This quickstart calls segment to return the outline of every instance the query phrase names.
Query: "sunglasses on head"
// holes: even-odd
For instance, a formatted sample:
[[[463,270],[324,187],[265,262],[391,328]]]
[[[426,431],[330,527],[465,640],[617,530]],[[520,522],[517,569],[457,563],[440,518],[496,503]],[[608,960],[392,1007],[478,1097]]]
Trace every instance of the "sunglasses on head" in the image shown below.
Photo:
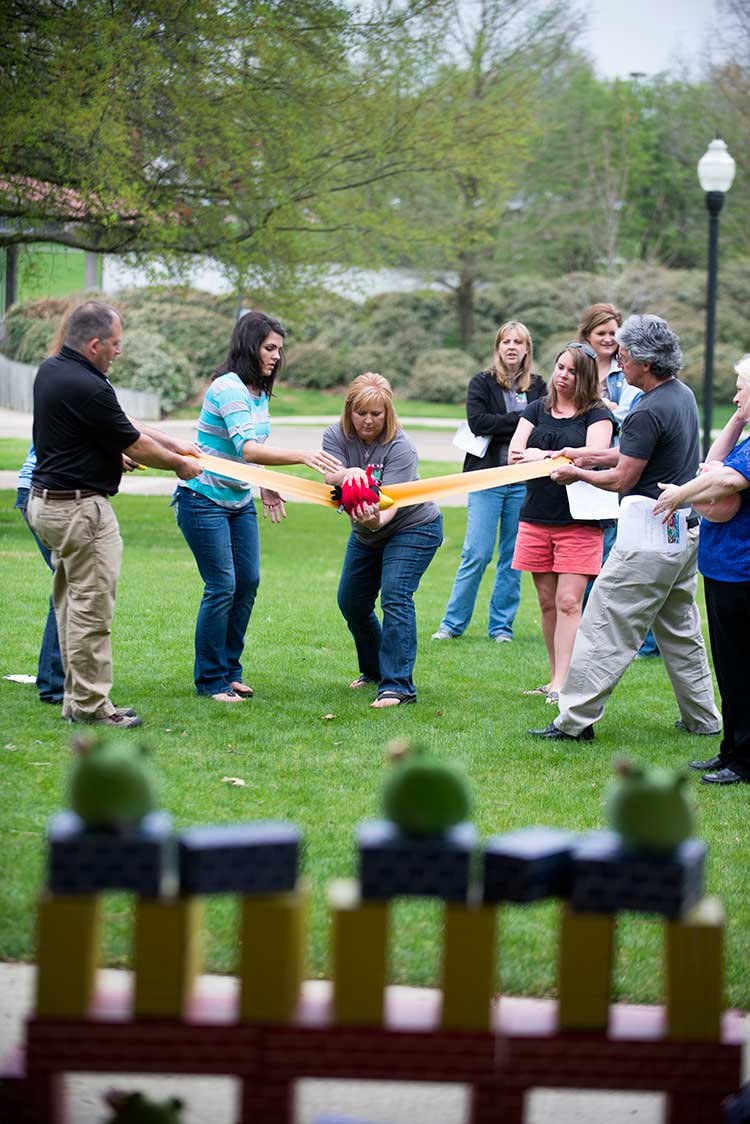
[[[587,343],[583,343],[574,341],[565,345],[564,350],[577,349],[582,350],[584,354],[596,361],[597,357],[595,350]]]

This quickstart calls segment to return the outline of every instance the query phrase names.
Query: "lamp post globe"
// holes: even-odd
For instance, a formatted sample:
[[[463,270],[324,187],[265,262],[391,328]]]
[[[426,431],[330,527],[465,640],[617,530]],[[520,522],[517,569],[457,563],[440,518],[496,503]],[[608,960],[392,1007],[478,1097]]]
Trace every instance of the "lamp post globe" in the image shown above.
[[[716,289],[718,262],[718,245],[719,215],[723,206],[725,194],[730,188],[734,179],[736,165],[723,140],[717,136],[709,145],[697,166],[699,182],[705,194],[706,205],[709,212],[709,240],[707,286],[705,353],[703,402],[704,418],[703,456],[707,456],[711,443],[712,410],[713,404],[713,368],[715,333]]]
[[[699,182],[705,193],[715,191],[726,193],[732,185],[734,178],[736,167],[735,161],[730,154],[724,141],[717,137],[709,145],[697,166]]]

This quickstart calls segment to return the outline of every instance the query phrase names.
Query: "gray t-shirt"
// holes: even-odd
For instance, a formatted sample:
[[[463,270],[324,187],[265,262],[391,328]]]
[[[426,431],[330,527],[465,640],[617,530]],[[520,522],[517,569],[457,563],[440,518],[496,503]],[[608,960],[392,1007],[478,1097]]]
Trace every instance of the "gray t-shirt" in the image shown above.
[[[391,442],[367,445],[356,436],[347,439],[339,421],[325,429],[322,440],[322,449],[337,457],[348,467],[358,467],[364,469],[370,464],[383,466],[381,485],[386,493],[388,484],[418,480],[418,458],[415,446],[400,428]],[[395,533],[405,528],[431,522],[440,515],[438,506],[430,501],[398,510],[393,518],[382,528],[374,532],[360,528],[352,519],[352,526],[363,542],[374,546],[383,544]]]
[[[700,456],[699,437],[699,416],[694,393],[678,379],[669,379],[643,395],[623,421],[620,439],[620,452],[625,455],[647,461],[640,479],[627,494],[657,499],[661,495],[658,482],[680,485],[695,477],[698,470]]]

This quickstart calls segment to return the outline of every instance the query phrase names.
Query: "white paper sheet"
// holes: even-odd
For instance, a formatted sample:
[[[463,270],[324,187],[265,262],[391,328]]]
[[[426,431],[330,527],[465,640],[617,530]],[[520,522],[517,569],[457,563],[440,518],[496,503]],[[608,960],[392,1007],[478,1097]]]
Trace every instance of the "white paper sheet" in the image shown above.
[[[662,514],[654,515],[653,511],[656,501],[646,497],[630,496],[624,498],[620,506],[620,516],[616,544],[619,549],[630,551],[656,551],[664,553],[682,553],[688,548],[687,509],[678,509],[664,524]]]
[[[584,481],[575,481],[565,486],[572,518],[583,520],[617,519],[619,515],[619,499],[617,493],[604,490]]]
[[[480,457],[484,456],[488,447],[490,440],[489,436],[476,436],[471,430],[467,422],[463,421],[459,426],[452,440],[453,445],[460,449],[475,456]]]

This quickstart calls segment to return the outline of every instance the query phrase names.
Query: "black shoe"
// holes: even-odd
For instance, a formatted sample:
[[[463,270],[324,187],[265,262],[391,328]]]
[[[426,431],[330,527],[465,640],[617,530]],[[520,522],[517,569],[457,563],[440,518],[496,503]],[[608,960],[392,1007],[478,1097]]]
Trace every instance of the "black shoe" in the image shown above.
[[[747,779],[739,775],[729,768],[722,768],[714,772],[707,772],[701,778],[701,783],[719,785],[729,785],[743,782]]]
[[[559,740],[590,741],[594,740],[594,730],[592,725],[588,726],[578,735],[573,735],[569,734],[557,727],[553,722],[544,728],[527,730],[527,733],[533,736],[540,737],[550,740]]]
[[[721,732],[721,728],[715,731],[703,730],[690,730],[680,718],[674,724],[675,729],[689,734],[695,736],[719,736]]]
[[[689,763],[689,768],[698,771],[704,772],[721,768],[722,764],[720,756],[717,755],[704,761],[693,761]]]

